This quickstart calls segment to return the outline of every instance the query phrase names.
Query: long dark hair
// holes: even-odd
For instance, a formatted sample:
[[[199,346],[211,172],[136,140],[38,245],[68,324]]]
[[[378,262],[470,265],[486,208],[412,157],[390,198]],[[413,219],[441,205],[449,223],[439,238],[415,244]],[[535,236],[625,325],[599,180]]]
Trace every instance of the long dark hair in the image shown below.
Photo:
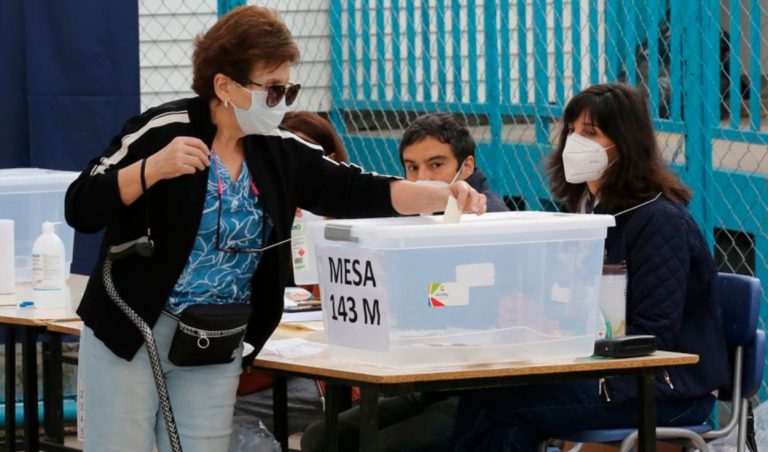
[[[586,188],[586,184],[569,184],[565,179],[562,156],[570,125],[584,112],[596,126],[615,143],[619,159],[605,171],[599,195],[600,203],[613,211],[625,209],[639,204],[653,197],[660,192],[669,200],[686,204],[691,200],[691,192],[668,167],[659,150],[646,101],[641,93],[633,87],[623,84],[603,84],[589,87],[572,98],[565,108],[557,149],[551,153],[547,163],[551,192],[565,204],[569,210],[575,212]]]

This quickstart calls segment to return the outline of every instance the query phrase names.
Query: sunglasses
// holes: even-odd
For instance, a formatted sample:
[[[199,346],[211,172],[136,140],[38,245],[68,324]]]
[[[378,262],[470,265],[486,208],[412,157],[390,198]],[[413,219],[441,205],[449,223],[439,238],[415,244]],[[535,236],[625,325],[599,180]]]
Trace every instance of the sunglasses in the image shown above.
[[[267,92],[267,96],[266,103],[268,107],[273,108],[281,102],[284,97],[285,99],[286,106],[291,106],[295,101],[301,88],[300,84],[293,83],[265,85],[260,83],[249,80],[240,84],[244,86],[253,85],[265,89]]]

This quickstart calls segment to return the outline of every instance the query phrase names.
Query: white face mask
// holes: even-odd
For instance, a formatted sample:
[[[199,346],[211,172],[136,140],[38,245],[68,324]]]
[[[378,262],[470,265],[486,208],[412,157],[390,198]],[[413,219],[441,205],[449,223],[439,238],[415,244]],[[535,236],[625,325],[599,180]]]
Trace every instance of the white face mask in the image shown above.
[[[246,135],[257,134],[265,134],[277,129],[282,121],[285,114],[290,108],[286,106],[284,97],[275,107],[268,107],[266,104],[267,93],[260,91],[252,91],[252,101],[249,109],[245,110],[239,108],[233,104],[236,119],[241,129]]]
[[[573,184],[582,183],[599,179],[608,167],[608,156],[606,150],[612,147],[603,148],[599,143],[577,134],[573,133],[567,137],[562,156],[566,181]]]

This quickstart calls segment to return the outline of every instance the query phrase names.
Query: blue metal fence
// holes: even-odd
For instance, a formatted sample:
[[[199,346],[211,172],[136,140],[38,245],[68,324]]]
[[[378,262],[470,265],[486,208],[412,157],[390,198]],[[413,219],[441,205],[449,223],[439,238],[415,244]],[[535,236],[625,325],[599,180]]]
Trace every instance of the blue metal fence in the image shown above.
[[[478,160],[497,193],[522,199],[527,209],[541,209],[552,205],[541,163],[551,148],[551,136],[566,100],[588,84],[620,80],[646,87],[660,139],[677,173],[696,192],[690,208],[714,248],[724,255],[735,253],[717,241],[716,230],[746,233],[753,250],[738,250],[755,258],[746,265],[768,288],[768,233],[762,225],[768,222],[768,167],[749,145],[766,146],[768,136],[762,122],[767,107],[761,100],[763,77],[760,66],[761,16],[759,0],[705,0],[688,2],[663,0],[531,0],[330,0],[331,117],[353,158],[368,168],[385,173],[401,173],[396,148],[402,125],[379,124],[384,130],[361,130],[354,115],[439,111],[464,115],[479,129]],[[748,57],[742,59],[741,39],[749,39]],[[727,27],[721,27],[720,7],[730,15]],[[742,28],[742,14],[749,15],[748,28]],[[730,260],[730,271],[746,264]],[[762,304],[763,325],[768,314],[767,304]],[[722,49],[730,56],[725,62]]]

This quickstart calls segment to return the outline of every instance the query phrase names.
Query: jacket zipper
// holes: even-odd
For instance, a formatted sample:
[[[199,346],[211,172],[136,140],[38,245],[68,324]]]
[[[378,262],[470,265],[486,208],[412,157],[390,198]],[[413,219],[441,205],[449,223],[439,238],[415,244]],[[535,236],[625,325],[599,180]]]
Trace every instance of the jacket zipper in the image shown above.
[[[671,390],[674,390],[674,386],[671,380],[671,378],[667,370],[668,369],[664,369],[662,370],[664,379],[666,383]]]
[[[604,396],[607,402],[610,402],[611,400],[608,390],[606,380],[605,378],[600,378],[598,381],[598,395],[603,395],[604,393]]]

